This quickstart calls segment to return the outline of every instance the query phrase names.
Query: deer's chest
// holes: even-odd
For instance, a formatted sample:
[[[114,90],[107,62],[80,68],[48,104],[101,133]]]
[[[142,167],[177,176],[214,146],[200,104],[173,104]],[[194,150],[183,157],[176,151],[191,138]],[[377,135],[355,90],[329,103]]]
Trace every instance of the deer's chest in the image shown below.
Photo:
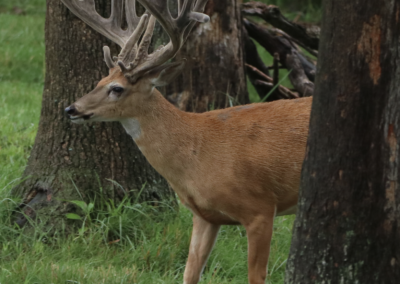
[[[213,224],[223,225],[224,224],[238,224],[240,223],[230,216],[229,212],[225,212],[213,198],[213,196],[205,196],[198,192],[192,194],[189,192],[183,192],[173,187],[183,205],[193,212],[192,213]]]

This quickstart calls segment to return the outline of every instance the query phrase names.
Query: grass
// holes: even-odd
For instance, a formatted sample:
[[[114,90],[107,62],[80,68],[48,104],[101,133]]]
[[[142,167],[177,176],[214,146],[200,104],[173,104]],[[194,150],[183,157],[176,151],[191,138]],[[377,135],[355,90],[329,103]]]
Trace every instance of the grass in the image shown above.
[[[0,101],[2,108],[0,119],[0,284],[42,283],[182,283],[182,277],[187,256],[191,227],[191,213],[182,207],[178,213],[167,211],[161,214],[145,204],[126,204],[118,210],[112,206],[94,210],[87,214],[87,220],[66,220],[66,222],[75,222],[82,228],[76,235],[64,236],[62,232],[50,237],[40,225],[35,225],[35,235],[28,235],[10,224],[10,214],[15,206],[15,201],[8,199],[10,190],[19,180],[27,161],[38,127],[44,78],[44,38],[45,0],[1,0],[0,5],[0,86],[1,90]],[[247,238],[242,226],[223,226],[203,276],[202,283],[247,283]],[[290,246],[291,232],[294,216],[276,218],[269,265],[268,283],[283,283],[285,265]],[[270,66],[272,58],[259,47],[260,54]],[[257,95],[250,89],[253,100],[257,100]],[[23,7],[23,12],[13,7]]]
[[[40,115],[41,99],[44,77],[44,16],[43,7],[44,1],[32,1],[36,6],[29,5],[27,10],[32,12],[25,15],[15,15],[8,13],[0,13],[0,86],[1,90],[0,101],[2,108],[0,119],[0,196],[7,196],[12,185],[21,175],[35,138]],[[13,6],[9,4],[5,5],[0,1],[0,11],[4,11]],[[23,4],[21,0],[7,3]],[[34,11],[39,11],[42,6],[42,14]]]
[[[111,211],[95,212],[83,233],[73,236],[65,237],[61,234],[50,237],[37,226],[35,235],[32,239],[20,232],[6,232],[2,227],[0,239],[0,283],[163,283],[181,283],[189,244],[191,221],[191,212],[182,209],[179,214],[154,212],[150,206],[126,203],[124,209],[116,215]],[[217,244],[210,258],[203,276],[203,283],[247,283],[247,263],[246,259],[247,241],[244,229],[239,226],[224,226],[220,233]],[[270,283],[282,283],[284,267],[290,242],[290,229],[293,218],[277,218],[270,263]],[[141,214],[136,210],[131,210],[133,206],[140,208]]]

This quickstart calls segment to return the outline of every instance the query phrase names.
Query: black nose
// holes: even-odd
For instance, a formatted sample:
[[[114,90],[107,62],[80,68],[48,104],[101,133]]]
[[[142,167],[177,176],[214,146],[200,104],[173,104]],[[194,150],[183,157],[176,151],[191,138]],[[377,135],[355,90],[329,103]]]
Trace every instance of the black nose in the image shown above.
[[[74,106],[75,105],[72,105],[68,107],[65,109],[65,111],[68,115],[72,115],[76,114],[76,110]]]

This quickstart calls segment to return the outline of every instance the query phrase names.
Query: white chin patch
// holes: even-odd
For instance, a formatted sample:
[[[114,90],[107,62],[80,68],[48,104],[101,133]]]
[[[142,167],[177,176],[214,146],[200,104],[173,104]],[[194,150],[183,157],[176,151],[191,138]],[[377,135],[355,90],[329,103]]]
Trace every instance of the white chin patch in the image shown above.
[[[77,118],[72,117],[70,118],[71,122],[72,122],[76,124],[82,124],[89,121],[90,120],[86,120],[81,117],[75,117]]]

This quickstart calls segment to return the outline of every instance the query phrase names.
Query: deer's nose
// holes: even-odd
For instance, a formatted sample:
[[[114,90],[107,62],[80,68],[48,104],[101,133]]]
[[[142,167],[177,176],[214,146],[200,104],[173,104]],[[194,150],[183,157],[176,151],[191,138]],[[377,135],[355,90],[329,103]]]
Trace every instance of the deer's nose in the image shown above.
[[[75,115],[77,113],[76,109],[74,105],[72,105],[68,107],[65,109],[65,112],[69,115]]]

